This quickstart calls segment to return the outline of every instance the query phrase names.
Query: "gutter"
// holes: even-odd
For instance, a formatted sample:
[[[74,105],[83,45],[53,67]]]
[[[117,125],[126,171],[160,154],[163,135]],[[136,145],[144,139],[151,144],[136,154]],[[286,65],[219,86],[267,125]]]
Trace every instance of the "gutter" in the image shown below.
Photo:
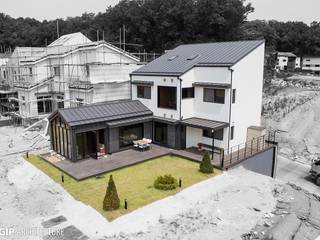
[[[179,76],[178,79],[180,82],[180,97],[179,102],[180,100],[179,106],[180,110],[179,108],[179,120],[181,121],[182,120],[182,116],[181,112],[182,106],[181,107],[182,101],[182,80]]]
[[[231,112],[232,104],[232,100],[233,84],[233,74],[234,70],[229,67],[229,71],[231,72],[231,81],[230,94],[229,105],[230,103],[229,108],[229,124],[228,139],[228,151],[230,147],[231,128],[231,116],[232,110]]]

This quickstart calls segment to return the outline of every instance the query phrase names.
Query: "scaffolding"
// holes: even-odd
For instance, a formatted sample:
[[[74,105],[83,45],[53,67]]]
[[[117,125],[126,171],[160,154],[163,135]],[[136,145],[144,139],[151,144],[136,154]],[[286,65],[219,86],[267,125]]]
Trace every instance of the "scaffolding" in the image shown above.
[[[99,91],[107,91],[108,87],[112,89],[125,84],[129,85],[129,73],[148,62],[160,56],[160,54],[152,53],[147,53],[145,50],[132,53],[127,52],[125,46],[133,44],[120,43],[119,47],[113,45],[104,41],[100,41],[68,46],[60,46],[40,48],[18,48],[11,56],[5,67],[6,77],[5,81],[9,88],[19,92],[23,92],[25,96],[11,96],[10,101],[26,109],[25,112],[31,112],[31,105],[35,103],[39,104],[44,100],[36,96],[48,96],[45,101],[51,101],[54,110],[63,103],[64,106],[77,106],[92,103],[94,85],[99,85]],[[24,119],[29,117],[39,119],[31,114],[25,114],[21,111],[17,112],[16,109],[11,109],[15,116]],[[121,90],[117,96],[121,97]]]

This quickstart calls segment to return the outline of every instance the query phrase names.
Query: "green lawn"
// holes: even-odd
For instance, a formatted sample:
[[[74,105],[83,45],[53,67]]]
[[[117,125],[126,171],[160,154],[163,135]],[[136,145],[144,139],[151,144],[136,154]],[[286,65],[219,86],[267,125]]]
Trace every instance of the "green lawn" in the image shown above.
[[[194,162],[175,156],[166,156],[125,168],[117,170],[101,175],[103,178],[96,179],[95,177],[80,181],[77,181],[70,177],[65,175],[65,182],[61,184],[61,171],[51,165],[37,156],[33,155],[29,155],[28,161],[61,185],[76,199],[95,208],[99,212],[109,220],[112,220],[122,215],[158,200],[174,194],[178,192],[182,189],[221,173],[217,168],[213,174],[204,174],[198,171],[199,167],[199,163]],[[121,206],[119,210],[108,212],[103,211],[102,204],[105,194],[108,180],[110,174],[112,174],[116,185],[121,202]],[[153,183],[156,177],[165,174],[170,174],[178,179],[182,178],[182,187],[172,191],[164,191],[158,190],[153,187]],[[128,201],[128,210],[124,210],[124,201],[125,197]]]

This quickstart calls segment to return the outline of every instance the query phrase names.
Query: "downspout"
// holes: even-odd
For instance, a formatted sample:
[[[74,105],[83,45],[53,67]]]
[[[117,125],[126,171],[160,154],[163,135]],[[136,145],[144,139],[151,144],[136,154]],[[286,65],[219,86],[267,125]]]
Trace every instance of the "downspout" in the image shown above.
[[[180,97],[179,102],[179,113],[180,111],[179,117],[180,122],[182,119],[182,114],[181,112],[182,106],[181,107],[182,102],[182,80],[179,76],[178,79],[180,82],[180,92],[179,96],[180,94],[179,99]],[[182,133],[181,135],[182,129],[180,123],[178,128],[179,130],[179,149],[183,148],[181,147],[182,143],[181,145],[182,135],[181,137]]]
[[[232,100],[233,84],[233,74],[234,70],[230,68],[229,69],[230,73],[231,71],[231,83],[230,94],[229,105],[230,103],[229,108],[229,123],[228,138],[228,150],[229,152],[230,145],[231,129],[231,116],[232,110],[231,112],[232,104]]]
[[[180,94],[178,95],[180,95],[179,99],[180,97],[179,102],[179,120],[182,120],[182,116],[181,112],[182,106],[181,108],[182,98],[182,80],[179,76],[178,79],[180,82]]]
[[[132,97],[132,76],[130,73],[129,77],[130,75],[130,81],[129,85],[130,87],[130,99],[133,100]]]

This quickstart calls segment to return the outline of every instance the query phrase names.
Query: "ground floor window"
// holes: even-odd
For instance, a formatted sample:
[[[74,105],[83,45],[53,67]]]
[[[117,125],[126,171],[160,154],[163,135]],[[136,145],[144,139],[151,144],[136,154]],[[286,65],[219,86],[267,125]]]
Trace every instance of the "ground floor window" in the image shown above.
[[[120,148],[121,148],[134,145],[133,144],[133,141],[138,140],[143,138],[143,124],[137,124],[128,126],[121,127],[119,128],[119,132]]]
[[[155,133],[154,140],[155,142],[161,144],[166,145],[167,143],[167,133],[168,125],[164,123],[156,122],[154,124],[154,135]]]
[[[214,139],[219,140],[223,141],[221,140],[223,140],[224,133],[223,129],[218,129],[220,130],[215,130],[214,133]],[[210,130],[204,129],[203,132],[203,137],[212,138],[212,131]]]
[[[39,114],[44,113],[51,113],[52,111],[52,101],[50,96],[39,96],[41,97],[37,97],[37,102],[38,112]]]

